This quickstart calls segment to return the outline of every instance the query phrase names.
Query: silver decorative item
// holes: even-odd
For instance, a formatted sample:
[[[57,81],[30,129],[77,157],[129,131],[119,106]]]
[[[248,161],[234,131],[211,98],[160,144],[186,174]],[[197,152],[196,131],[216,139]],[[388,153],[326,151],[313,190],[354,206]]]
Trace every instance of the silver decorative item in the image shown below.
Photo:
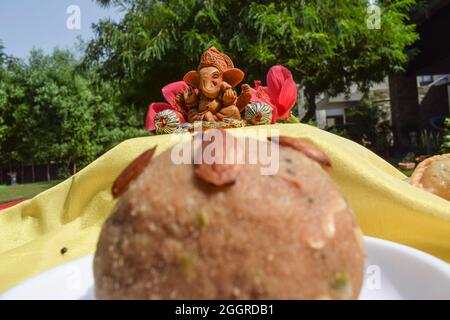
[[[259,125],[270,124],[272,120],[272,107],[267,104],[263,102],[252,102],[245,107],[245,113],[244,117],[247,122],[253,125]]]
[[[168,109],[161,111],[156,114],[154,120],[157,135],[158,134],[170,134],[174,132],[180,125],[180,120],[176,112],[172,110]]]

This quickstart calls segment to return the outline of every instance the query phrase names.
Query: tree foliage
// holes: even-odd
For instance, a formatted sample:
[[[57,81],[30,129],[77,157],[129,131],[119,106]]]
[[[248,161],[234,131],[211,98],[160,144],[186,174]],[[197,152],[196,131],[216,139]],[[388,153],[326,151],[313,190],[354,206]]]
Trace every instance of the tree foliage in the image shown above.
[[[144,109],[149,101],[159,98],[159,89],[166,83],[179,80],[186,71],[196,67],[200,53],[212,45],[230,54],[238,66],[247,72],[247,82],[257,79],[264,79],[265,72],[273,64],[284,64],[293,71],[295,79],[304,87],[309,106],[306,121],[315,113],[315,98],[320,92],[333,95],[346,92],[352,83],[358,84],[364,90],[372,82],[381,81],[389,72],[401,70],[408,57],[405,49],[417,39],[413,25],[407,25],[408,14],[414,0],[378,1],[377,5],[381,8],[381,29],[369,29],[367,23],[370,14],[367,0],[345,1],[341,0],[257,1],[217,0],[131,0],[115,1],[102,0],[97,2],[103,5],[121,6],[127,12],[120,23],[104,20],[94,26],[96,37],[88,46],[87,61],[102,66],[102,79],[120,79],[123,101],[131,102],[137,110]]]
[[[445,127],[442,138],[442,143],[440,147],[441,154],[442,153],[450,153],[450,118],[446,118],[444,121],[444,125]]]
[[[94,70],[81,70],[78,62],[71,52],[57,49],[50,55],[46,55],[40,50],[32,50],[27,62],[11,58],[6,62],[0,83],[0,163],[11,161],[29,164],[33,163],[40,164],[56,163],[74,167],[86,165],[114,144],[128,137],[141,133],[135,126],[130,126],[121,118],[122,112],[114,97],[114,89],[108,82],[98,83],[94,82],[95,74]]]
[[[308,121],[314,115],[316,95],[324,93],[332,96],[347,91],[354,82],[364,91],[373,81],[380,81],[390,72],[401,70],[408,58],[408,48],[417,38],[413,25],[408,24],[408,14],[415,0],[380,0],[375,3],[381,8],[381,29],[371,29],[366,25],[369,17],[368,0],[304,0],[292,1],[242,0],[95,0],[100,6],[115,6],[124,11],[121,21],[102,20],[93,26],[95,37],[83,50],[80,62],[70,51],[56,50],[48,56],[39,50],[31,51],[27,62],[6,55],[0,41],[0,165],[12,162],[28,164],[63,163],[68,167],[85,165],[116,143],[127,138],[143,134],[145,112],[149,103],[162,100],[160,89],[169,82],[180,80],[184,73],[197,67],[200,54],[213,45],[230,55],[237,66],[246,72],[245,82],[252,84],[254,80],[264,80],[267,71],[273,64],[282,64],[290,68],[296,81],[304,88],[309,108],[304,121]]]
[[[0,71],[3,66],[3,63],[5,59],[6,55],[5,56],[3,43],[0,39]]]

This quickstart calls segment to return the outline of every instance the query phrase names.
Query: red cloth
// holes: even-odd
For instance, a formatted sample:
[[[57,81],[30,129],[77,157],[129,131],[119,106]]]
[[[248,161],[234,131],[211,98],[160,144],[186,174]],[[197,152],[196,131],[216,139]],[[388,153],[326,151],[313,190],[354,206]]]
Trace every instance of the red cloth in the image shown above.
[[[3,203],[0,204],[0,211],[2,210],[13,206],[28,199],[22,199],[20,200],[16,200],[11,202]]]

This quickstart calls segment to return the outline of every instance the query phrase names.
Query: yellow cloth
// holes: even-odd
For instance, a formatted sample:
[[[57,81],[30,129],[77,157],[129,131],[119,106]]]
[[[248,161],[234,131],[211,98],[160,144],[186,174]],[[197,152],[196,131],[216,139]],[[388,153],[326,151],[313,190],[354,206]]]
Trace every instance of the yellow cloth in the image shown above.
[[[157,144],[157,153],[161,153],[177,141],[170,135],[131,139],[121,143],[78,173],[56,186],[38,195],[33,199],[0,212],[0,293],[24,280],[59,264],[93,253],[101,226],[114,204],[110,191],[112,183],[116,177],[127,164],[145,150]],[[317,145],[328,154],[333,164],[332,178],[337,182],[356,213],[359,224],[365,234],[398,242],[420,249],[450,262],[450,202],[411,186],[403,181],[405,176],[389,164],[365,148],[353,142],[310,126],[299,124],[277,125],[232,129],[231,132],[238,135],[247,135],[256,130],[264,135],[269,130],[279,130],[279,134],[305,138]],[[63,256],[60,252],[63,247],[68,249]]]

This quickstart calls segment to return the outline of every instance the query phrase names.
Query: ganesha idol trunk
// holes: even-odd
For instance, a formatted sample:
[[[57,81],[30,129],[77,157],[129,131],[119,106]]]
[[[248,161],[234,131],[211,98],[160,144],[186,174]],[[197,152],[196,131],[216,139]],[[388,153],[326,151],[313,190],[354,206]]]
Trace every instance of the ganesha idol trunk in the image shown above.
[[[215,156],[245,159],[245,161],[226,163],[216,161],[210,162],[174,164],[172,148],[152,159],[155,149],[149,150],[132,162],[116,180],[112,193],[120,199],[102,229],[94,260],[95,291],[98,299],[353,299],[358,297],[363,280],[364,252],[362,234],[356,223],[354,214],[328,173],[332,170],[332,163],[321,150],[304,140],[285,137],[275,137],[270,141],[258,141],[261,145],[278,153],[278,170],[269,175],[261,175],[262,164],[249,164],[251,151],[224,130],[211,129],[201,134],[202,142],[199,146],[192,141],[186,141],[183,150],[192,150],[192,157],[200,151],[204,161],[204,151],[214,143],[213,135],[220,138],[215,146]]]

